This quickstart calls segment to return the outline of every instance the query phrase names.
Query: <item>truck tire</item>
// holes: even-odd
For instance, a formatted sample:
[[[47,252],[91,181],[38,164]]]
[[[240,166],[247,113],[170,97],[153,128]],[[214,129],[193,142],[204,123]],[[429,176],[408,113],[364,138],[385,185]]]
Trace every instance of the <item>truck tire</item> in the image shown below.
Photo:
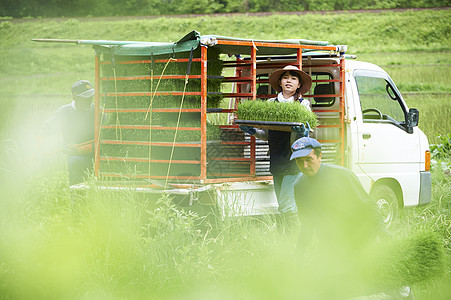
[[[371,197],[375,200],[381,214],[384,222],[387,227],[393,226],[397,220],[399,211],[399,207],[396,195],[392,188],[386,185],[378,185],[373,188],[370,193]]]

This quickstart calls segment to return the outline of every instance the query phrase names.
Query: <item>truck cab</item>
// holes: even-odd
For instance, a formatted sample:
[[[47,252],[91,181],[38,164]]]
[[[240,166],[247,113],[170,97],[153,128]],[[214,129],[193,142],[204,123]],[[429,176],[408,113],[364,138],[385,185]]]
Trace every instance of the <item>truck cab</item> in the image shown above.
[[[408,108],[394,82],[383,69],[373,64],[356,61],[347,62],[346,96],[345,100],[349,107],[349,130],[348,139],[350,162],[347,166],[355,172],[368,192],[378,199],[378,204],[385,217],[388,224],[396,217],[399,208],[429,203],[431,198],[431,176],[429,170],[429,144],[426,136],[418,127],[418,110]]]

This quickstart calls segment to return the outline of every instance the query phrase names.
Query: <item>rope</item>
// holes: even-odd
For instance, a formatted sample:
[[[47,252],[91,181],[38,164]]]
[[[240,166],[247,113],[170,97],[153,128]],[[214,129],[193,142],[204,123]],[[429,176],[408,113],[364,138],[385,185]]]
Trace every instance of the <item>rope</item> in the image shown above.
[[[152,123],[152,114],[151,112],[149,119],[149,145],[148,160],[149,158],[148,167],[148,173],[150,177],[151,171],[151,151],[152,145],[151,147],[152,135],[152,131],[151,127]],[[151,92],[153,87],[153,82],[152,78],[153,74],[153,70],[151,70]],[[152,99],[151,101],[151,107],[152,105]]]
[[[102,110],[101,115],[100,122],[98,130],[98,138],[95,142],[95,149],[100,149],[97,147],[100,147],[101,131],[102,133],[101,127],[103,123],[105,112],[105,100],[107,96],[109,89],[110,76],[108,76],[105,93],[103,100],[103,105],[100,106]]]
[[[149,143],[148,162],[148,173],[150,178],[151,170],[151,151],[152,145],[151,147],[152,135],[152,131],[151,127],[152,123],[152,112],[150,111],[149,124]],[[154,67],[153,69],[154,64],[153,59],[153,53],[151,53],[151,61],[150,80],[150,91],[154,90],[153,89],[153,83]],[[153,103],[153,98],[151,95],[151,100],[149,108],[147,113],[146,114],[146,119],[148,114],[152,107]]]
[[[186,88],[188,81],[189,74],[186,74],[185,79],[184,89],[182,95],[182,97],[177,120],[175,133],[174,138],[172,145],[171,153],[169,162],[168,169],[165,182],[165,190],[167,187],[167,185],[173,156],[175,145],[178,129],[181,116],[181,113],[184,101],[185,94]]]
[[[118,139],[118,128],[119,130],[119,135],[120,139],[118,140],[122,141],[122,131],[120,127],[120,123],[118,109],[118,104],[117,89],[117,85],[116,70],[114,64],[113,67],[114,84],[115,90],[115,96],[116,114],[116,124],[115,122],[116,128],[116,139]]]
[[[168,167],[168,169],[165,182],[165,189],[167,188],[168,178],[169,178],[170,170],[172,162],[176,139],[181,116],[181,112],[183,107],[184,99],[190,71],[192,61],[193,57],[193,48],[191,48],[190,57],[188,63],[185,79],[185,82],[180,106],[176,125],[176,128],[172,145],[171,153],[169,162]]]
[[[160,76],[156,86],[155,90],[152,95],[151,102],[147,110],[145,120],[147,120],[148,115],[151,110],[152,104],[160,83],[166,69],[170,61],[176,60],[170,57],[166,64],[163,70],[161,75]]]
[[[148,167],[149,176],[150,178],[151,170],[151,150],[152,130],[152,113],[153,101],[155,97],[157,91],[162,78],[169,63],[176,59],[170,58],[169,59],[165,65],[160,76],[154,91],[152,92],[153,86],[153,77],[154,73],[153,66],[153,53],[151,56],[151,87],[150,89],[152,93],[151,97],[151,100],[148,108],[146,114],[145,119],[146,121],[149,116],[149,143],[148,162],[149,160]]]
[[[257,49],[255,50],[258,51],[258,48],[255,44],[254,40],[252,40],[252,41],[253,48]]]

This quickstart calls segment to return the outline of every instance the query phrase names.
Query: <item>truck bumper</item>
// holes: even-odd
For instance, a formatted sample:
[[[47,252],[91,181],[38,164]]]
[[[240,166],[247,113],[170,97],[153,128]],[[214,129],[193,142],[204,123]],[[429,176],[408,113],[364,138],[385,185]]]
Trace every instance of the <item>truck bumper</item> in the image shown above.
[[[431,173],[428,171],[423,171],[425,172],[420,172],[420,186],[419,201],[419,205],[425,205],[431,202],[432,188],[431,177]]]
[[[152,194],[159,198],[161,194],[165,193],[173,197],[175,202],[182,206],[189,207],[198,204],[205,206],[218,206],[222,216],[248,216],[272,214],[278,214],[278,204],[275,196],[272,179],[262,181],[240,182],[234,182],[185,188],[159,189],[149,187],[125,186],[116,186],[98,185],[96,188],[103,191],[113,192],[128,191],[141,194]],[[83,183],[70,186],[71,191],[81,192],[89,190],[93,186]]]

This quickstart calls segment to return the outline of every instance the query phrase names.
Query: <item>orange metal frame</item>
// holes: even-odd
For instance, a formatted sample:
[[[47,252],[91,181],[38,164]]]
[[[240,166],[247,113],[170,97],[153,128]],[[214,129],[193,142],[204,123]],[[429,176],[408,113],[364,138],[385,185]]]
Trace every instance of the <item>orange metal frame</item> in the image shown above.
[[[96,128],[95,137],[95,176],[99,178],[103,175],[110,177],[126,177],[147,179],[149,178],[179,180],[197,180],[201,183],[215,183],[237,181],[262,180],[270,180],[272,176],[256,176],[256,139],[251,135],[250,142],[242,141],[223,141],[220,145],[248,145],[250,149],[250,158],[240,157],[233,158],[221,157],[209,157],[208,160],[215,161],[229,162],[237,164],[249,164],[249,174],[207,174],[207,79],[207,46],[201,46],[201,58],[192,58],[192,62],[201,62],[201,75],[178,75],[126,76],[114,78],[114,80],[191,79],[201,79],[201,90],[197,92],[180,92],[176,91],[148,92],[101,93],[100,83],[112,78],[100,76],[100,66],[112,63],[108,61],[101,61],[99,55],[95,56],[95,78],[96,88],[95,101],[96,115],[95,124]],[[200,112],[201,123],[200,127],[172,127],[141,125],[133,125],[101,126],[101,116],[105,113],[121,113],[148,112],[148,109],[105,109],[101,111],[101,97],[110,96],[122,97],[127,96],[153,96],[157,95],[190,95],[201,96],[201,109],[152,109],[153,112]],[[260,67],[257,63],[258,47],[292,48],[296,49],[297,63],[300,69],[314,66],[302,65],[302,49],[308,49],[332,51],[336,51],[336,46],[321,46],[260,42],[225,40],[218,39],[217,43],[221,45],[228,45],[247,46],[251,47],[250,61],[238,58],[233,62],[224,62],[224,67],[236,67],[236,73],[234,77],[224,77],[224,82],[236,82],[235,92],[221,94],[225,97],[235,98],[235,107],[231,109],[224,109],[213,112],[228,113],[235,112],[237,105],[242,98],[250,98],[254,101],[257,97],[256,90],[257,83],[267,83],[269,79],[257,79],[257,71]],[[100,157],[100,144],[157,146],[164,147],[195,147],[201,150],[200,160],[153,160],[146,158]],[[154,176],[142,174],[138,175],[116,174],[102,174],[100,167],[100,161],[122,161],[184,164],[200,164],[200,174],[192,176]],[[101,129],[136,129],[159,130],[184,130],[201,131],[200,143],[182,143],[105,140],[101,139]],[[339,65],[317,65],[313,67],[328,67],[332,66],[340,68],[340,79],[320,80],[312,80],[316,82],[340,82],[340,92],[336,94],[316,96],[314,97],[339,97],[341,107],[337,110],[315,110],[315,112],[338,112],[340,117],[340,125],[322,125],[318,127],[340,128],[339,140],[323,140],[319,142],[331,142],[340,144],[341,164],[344,164],[344,105],[345,61],[342,57]],[[117,64],[150,64],[151,60],[118,61]],[[287,63],[266,63],[263,67],[284,67]],[[251,84],[250,92],[243,93],[241,84]],[[242,69],[250,69],[250,77],[242,77]],[[156,63],[167,63],[169,59],[160,59],[152,61]],[[170,59],[174,62],[188,62],[188,59]],[[236,126],[232,125],[226,128],[238,130]],[[275,95],[258,95],[263,98]],[[304,97],[312,97],[315,95],[304,95]]]

